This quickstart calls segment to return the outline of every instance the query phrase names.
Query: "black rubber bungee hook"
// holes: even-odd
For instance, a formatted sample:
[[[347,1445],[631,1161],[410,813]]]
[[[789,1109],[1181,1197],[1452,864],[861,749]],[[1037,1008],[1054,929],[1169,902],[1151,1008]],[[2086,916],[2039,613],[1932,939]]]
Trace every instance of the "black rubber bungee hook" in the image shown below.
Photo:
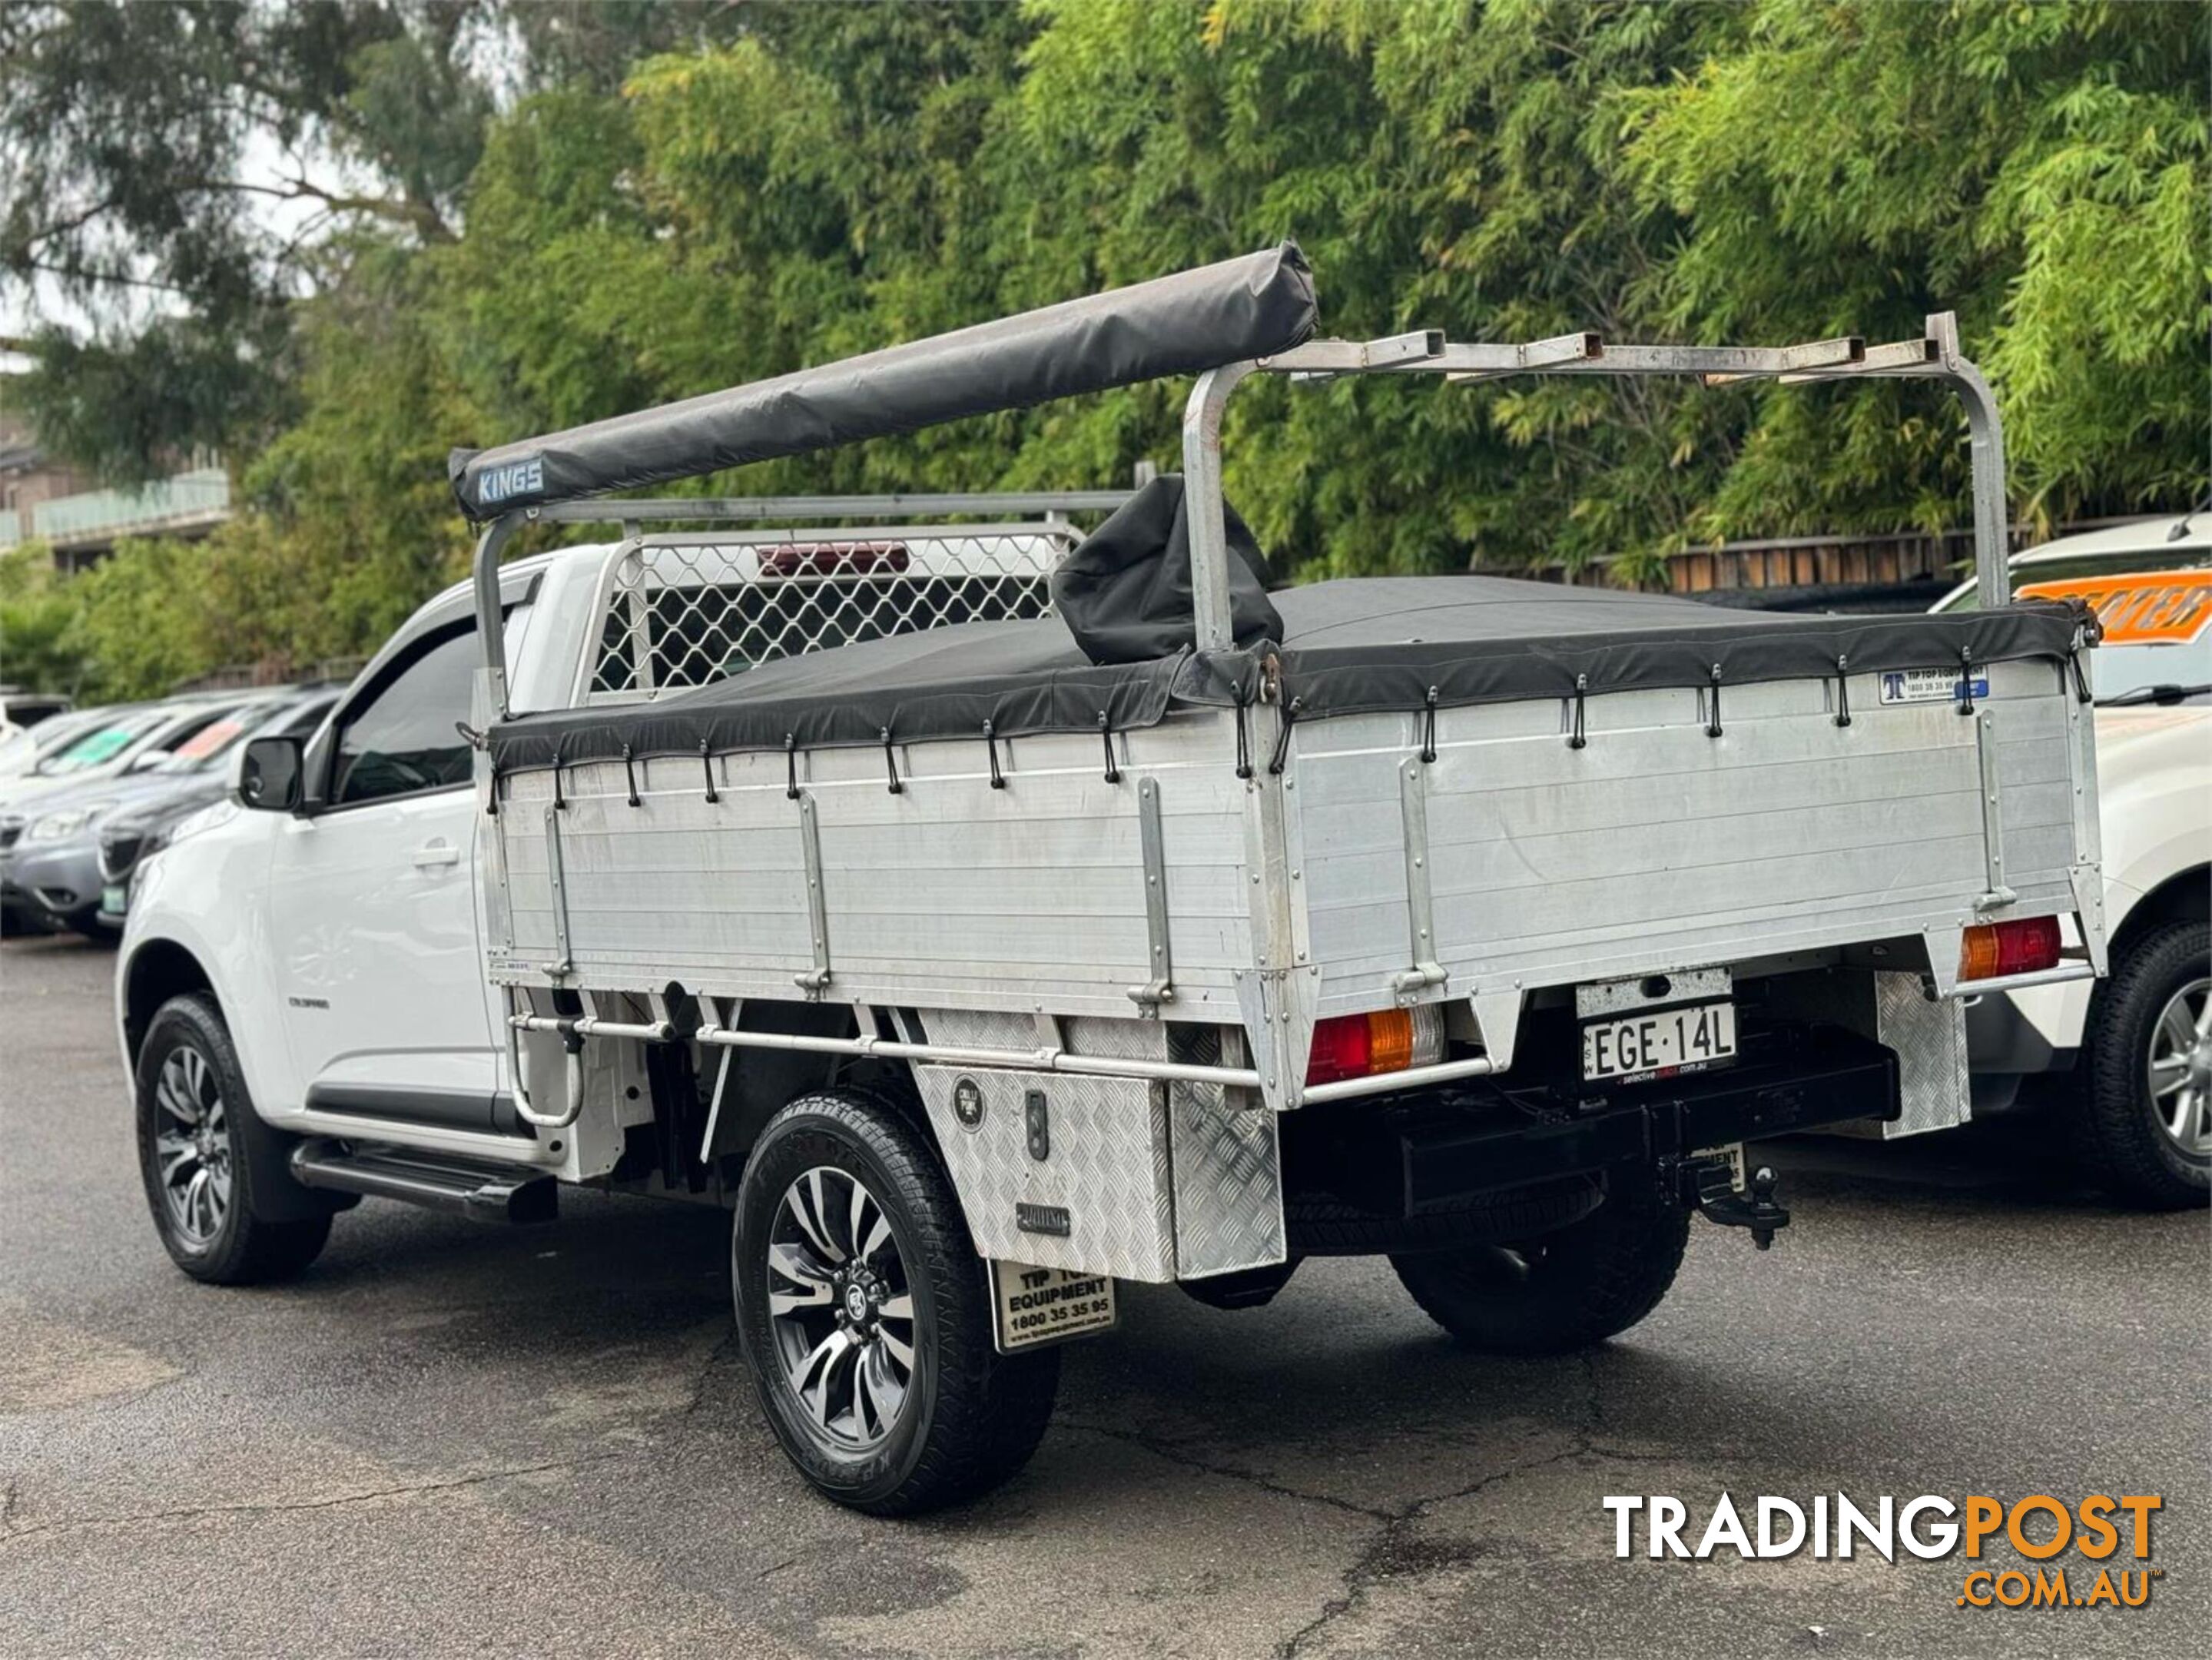
[[[1292,729],[1303,701],[1293,696],[1285,706],[1277,739],[1268,765],[1268,771],[1271,775],[1279,775],[1285,770]]]

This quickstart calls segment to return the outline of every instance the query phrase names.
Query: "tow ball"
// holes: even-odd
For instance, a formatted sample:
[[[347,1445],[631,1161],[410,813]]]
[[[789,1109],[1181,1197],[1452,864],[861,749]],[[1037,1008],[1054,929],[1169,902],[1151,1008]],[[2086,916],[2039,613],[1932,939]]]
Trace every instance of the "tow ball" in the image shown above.
[[[1683,1203],[1693,1206],[1715,1225],[1748,1228],[1757,1250],[1770,1250],[1776,1232],[1790,1224],[1790,1211],[1774,1199],[1778,1179],[1771,1167],[1759,1166],[1750,1176],[1745,1194],[1735,1191],[1730,1163],[1721,1159],[1687,1159],[1677,1167],[1678,1195]]]

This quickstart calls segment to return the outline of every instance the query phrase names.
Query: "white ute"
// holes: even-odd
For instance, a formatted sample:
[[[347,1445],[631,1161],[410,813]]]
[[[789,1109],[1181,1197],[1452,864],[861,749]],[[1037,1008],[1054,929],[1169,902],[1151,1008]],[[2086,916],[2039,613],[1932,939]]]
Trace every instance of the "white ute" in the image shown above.
[[[1470,576],[1353,580],[1268,592],[1255,546],[1220,494],[1224,405],[1243,380],[1638,374],[1824,381],[1919,374],[1960,395],[1972,433],[1978,570],[2002,590],[2002,448],[1989,392],[1942,315],[1917,339],[1738,349],[1619,345],[1585,333],[1524,344],[1316,340],[1310,276],[1292,246],[453,461],[455,495],[482,530],[474,584],[427,605],[369,666],[316,737],[252,741],[233,798],[181,827],[136,880],[117,991],[149,1208],[178,1266],[222,1284],[300,1272],[362,1195],[540,1221],[571,1183],[728,1206],[736,1319],[763,1413],[805,1479],[841,1504],[896,1515],[977,1493],[1020,1468],[1050,1415],[1060,1341],[1112,1326],[1119,1281],[1171,1283],[1225,1309],[1266,1303],[1307,1256],[1384,1254],[1418,1304],[1463,1342],[1500,1353],[1601,1342],[1644,1317],[1672,1284],[1694,1212],[1767,1244],[1790,1218],[1743,1143],[1820,1125],[1910,1134],[1966,1116],[1966,1001],[2093,977],[2104,960],[2084,606],[2051,599],[1908,618],[1744,616],[1666,598]],[[1128,493],[790,501],[610,499],[605,493],[1145,380],[1191,374],[1182,471]],[[616,540],[500,563],[516,530],[605,524]]]
[[[2008,993],[1977,1002],[1966,1017],[1978,1110],[2003,1109],[2022,1095],[2051,1098],[2074,1150],[2118,1195],[2155,1209],[2206,1203],[2212,1161],[2212,508],[2185,515],[2145,520],[2057,540],[2012,557],[2011,577],[2021,597],[2077,597],[2098,611],[2106,637],[2087,660],[2094,699],[2106,925],[2110,939],[2111,978]],[[1956,614],[1978,604],[1978,583],[1969,579],[1934,607],[1937,614]]]

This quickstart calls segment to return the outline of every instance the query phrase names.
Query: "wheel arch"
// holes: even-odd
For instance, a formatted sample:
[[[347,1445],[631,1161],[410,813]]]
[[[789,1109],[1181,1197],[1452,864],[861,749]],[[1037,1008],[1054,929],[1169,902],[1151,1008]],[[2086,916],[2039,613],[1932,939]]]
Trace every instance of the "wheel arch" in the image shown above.
[[[159,1012],[176,997],[198,994],[212,1005],[217,1019],[228,1028],[228,1015],[211,976],[195,952],[174,939],[155,938],[137,946],[118,974],[118,993],[127,1072],[135,1080],[146,1038]],[[241,1151],[252,1167],[247,1188],[249,1208],[265,1222],[287,1223],[327,1216],[358,1203],[358,1195],[314,1191],[300,1185],[291,1177],[289,1160],[295,1139],[269,1126],[259,1114],[252,1079],[245,1079],[246,1098],[236,1122]],[[243,1075],[248,1061],[228,1029],[233,1060]]]
[[[733,1049],[724,1051],[731,1072],[715,1125],[710,1158],[746,1155],[770,1118],[789,1103],[811,1091],[848,1087],[885,1094],[889,1098],[918,1102],[910,1065],[902,1060],[760,1049]],[[749,998],[738,1011],[734,1025],[743,1031],[847,1039],[861,1035],[858,1012],[849,1005]],[[926,1114],[915,1108],[909,1115],[933,1151],[938,1151]],[[879,1035],[894,1035],[879,1021]]]
[[[2112,949],[2121,950],[2147,931],[2170,921],[2212,921],[2212,866],[2198,864],[2173,873],[2148,891],[2129,909],[2112,934]]]
[[[120,971],[118,999],[126,1064],[134,1069],[148,1030],[156,1012],[174,996],[203,993],[222,1007],[211,976],[192,950],[173,939],[158,938],[143,942],[134,949]]]

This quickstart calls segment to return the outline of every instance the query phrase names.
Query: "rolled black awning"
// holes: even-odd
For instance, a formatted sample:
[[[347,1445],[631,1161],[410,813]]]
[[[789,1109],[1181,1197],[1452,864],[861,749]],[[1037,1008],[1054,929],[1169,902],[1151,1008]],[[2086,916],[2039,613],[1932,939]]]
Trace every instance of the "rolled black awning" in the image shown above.
[[[483,451],[454,450],[448,473],[462,511],[479,521],[511,509],[647,485],[1157,378],[1182,375],[1285,350],[1310,337],[1317,317],[1310,270],[1296,244],[1279,247],[779,377]]]

